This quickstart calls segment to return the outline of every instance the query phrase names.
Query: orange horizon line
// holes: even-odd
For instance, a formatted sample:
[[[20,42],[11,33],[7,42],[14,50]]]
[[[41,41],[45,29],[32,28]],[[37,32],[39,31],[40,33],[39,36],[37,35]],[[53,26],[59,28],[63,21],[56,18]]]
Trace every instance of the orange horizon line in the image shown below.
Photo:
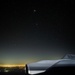
[[[0,67],[24,67],[26,65],[24,64],[18,64],[20,65],[12,64],[7,64],[5,65],[1,64]]]

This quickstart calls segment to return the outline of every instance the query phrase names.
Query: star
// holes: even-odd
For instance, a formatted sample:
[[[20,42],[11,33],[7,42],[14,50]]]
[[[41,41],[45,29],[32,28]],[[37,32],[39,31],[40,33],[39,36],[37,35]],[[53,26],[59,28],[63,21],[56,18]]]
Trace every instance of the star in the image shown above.
[[[36,12],[35,8],[33,11]]]

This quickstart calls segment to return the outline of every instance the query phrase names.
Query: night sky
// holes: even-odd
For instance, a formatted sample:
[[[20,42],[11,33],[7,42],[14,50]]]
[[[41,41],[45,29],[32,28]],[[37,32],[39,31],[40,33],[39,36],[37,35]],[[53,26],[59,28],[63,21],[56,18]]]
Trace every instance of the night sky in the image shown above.
[[[30,63],[35,61],[51,59],[58,59],[64,56],[64,55],[69,53],[74,54],[75,52],[75,19],[75,15],[74,0],[39,0],[27,0],[22,1],[10,0],[3,1],[5,0],[1,0],[0,3],[0,64],[15,64],[26,63]]]

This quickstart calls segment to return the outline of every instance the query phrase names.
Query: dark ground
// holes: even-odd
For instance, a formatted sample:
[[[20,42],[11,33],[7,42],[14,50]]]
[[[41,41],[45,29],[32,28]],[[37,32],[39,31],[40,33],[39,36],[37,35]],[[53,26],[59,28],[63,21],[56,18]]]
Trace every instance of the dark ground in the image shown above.
[[[62,75],[60,74],[65,75],[75,75],[75,66],[64,66],[60,67],[55,67],[49,68],[46,72],[38,74],[35,75]],[[7,72],[0,72],[0,75],[28,75],[24,73],[26,72],[24,70],[20,71],[19,70],[17,71],[16,69],[15,71]]]
[[[0,75],[27,75],[23,72],[10,72],[4,73],[6,72],[0,72]]]
[[[25,73],[21,72],[15,72],[17,73],[13,72],[4,73],[6,72],[0,72],[0,75],[25,75]]]
[[[25,68],[13,67],[15,68],[7,67],[0,67],[0,75],[26,75],[24,69]]]

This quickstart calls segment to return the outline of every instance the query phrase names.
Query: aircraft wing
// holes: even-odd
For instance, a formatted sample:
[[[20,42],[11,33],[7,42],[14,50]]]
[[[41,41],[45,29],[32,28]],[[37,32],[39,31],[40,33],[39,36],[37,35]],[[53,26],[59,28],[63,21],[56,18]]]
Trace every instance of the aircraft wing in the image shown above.
[[[25,73],[28,74],[37,74],[45,72],[48,68],[53,67],[55,64],[60,63],[57,65],[63,65],[61,66],[69,64],[73,65],[72,64],[74,65],[75,63],[75,55],[70,54],[66,55],[63,59],[55,60],[45,60],[33,63],[27,64],[26,63],[25,69]]]

